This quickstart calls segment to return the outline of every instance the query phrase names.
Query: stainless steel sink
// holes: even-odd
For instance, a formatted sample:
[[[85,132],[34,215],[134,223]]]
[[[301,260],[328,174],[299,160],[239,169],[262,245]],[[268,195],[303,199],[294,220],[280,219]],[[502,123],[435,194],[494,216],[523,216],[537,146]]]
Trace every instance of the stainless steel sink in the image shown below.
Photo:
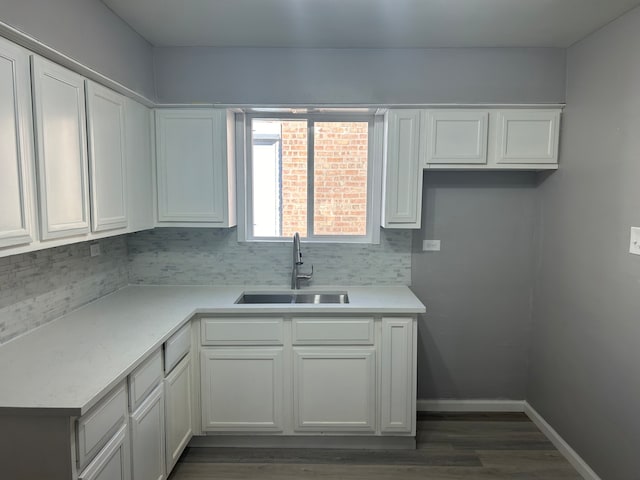
[[[349,303],[349,299],[347,293],[302,293],[295,295],[295,303],[300,304],[345,304]]]
[[[286,293],[264,293],[244,292],[235,303],[238,304],[349,304],[348,294],[345,292],[324,292]]]

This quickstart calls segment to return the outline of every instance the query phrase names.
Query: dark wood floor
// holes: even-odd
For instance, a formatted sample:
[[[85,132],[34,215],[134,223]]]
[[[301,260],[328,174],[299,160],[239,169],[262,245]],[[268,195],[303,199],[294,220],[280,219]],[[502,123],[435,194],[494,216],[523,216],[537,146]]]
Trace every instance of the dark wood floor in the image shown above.
[[[420,414],[418,418],[418,446],[416,450],[389,450],[285,449],[213,448],[188,448],[168,480],[218,480],[222,479],[251,480],[377,480],[388,479],[425,480],[486,479],[553,480],[582,479],[579,475],[557,450],[524,414]]]

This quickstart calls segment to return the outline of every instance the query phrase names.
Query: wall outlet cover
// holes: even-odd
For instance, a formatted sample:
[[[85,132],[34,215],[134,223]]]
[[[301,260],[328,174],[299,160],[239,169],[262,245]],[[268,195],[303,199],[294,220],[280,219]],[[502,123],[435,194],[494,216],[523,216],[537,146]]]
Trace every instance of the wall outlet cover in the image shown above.
[[[439,240],[423,240],[423,251],[440,251],[441,247],[441,241]]]
[[[100,244],[95,243],[97,244],[94,244],[90,245],[90,253],[91,257],[99,256],[101,253],[101,251]]]
[[[637,255],[640,255],[640,227],[631,227],[630,242],[630,253]]]

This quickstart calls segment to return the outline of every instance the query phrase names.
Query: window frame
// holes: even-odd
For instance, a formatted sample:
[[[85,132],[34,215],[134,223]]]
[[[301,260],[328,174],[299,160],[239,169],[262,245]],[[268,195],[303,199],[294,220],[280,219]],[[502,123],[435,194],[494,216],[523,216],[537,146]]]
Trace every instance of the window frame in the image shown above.
[[[340,112],[333,109],[330,113],[297,113],[290,111],[255,112],[238,114],[236,123],[238,135],[236,137],[238,192],[238,240],[242,242],[271,243],[290,242],[290,237],[257,237],[253,235],[253,194],[252,149],[253,145],[252,132],[252,119],[289,120],[304,120],[308,121],[307,154],[307,230],[301,240],[306,243],[380,244],[383,143],[383,116],[372,112],[358,113],[351,111]],[[314,125],[319,122],[368,122],[367,202],[366,235],[313,235],[314,199]]]

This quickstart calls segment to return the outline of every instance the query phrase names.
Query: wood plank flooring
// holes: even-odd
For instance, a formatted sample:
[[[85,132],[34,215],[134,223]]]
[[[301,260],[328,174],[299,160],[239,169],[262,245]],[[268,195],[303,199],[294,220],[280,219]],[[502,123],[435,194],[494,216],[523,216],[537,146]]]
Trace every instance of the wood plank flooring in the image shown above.
[[[168,480],[387,480],[459,480],[511,479],[524,480],[581,480],[580,476],[538,429],[524,414],[418,414],[417,450],[287,449],[213,448],[188,448]]]

